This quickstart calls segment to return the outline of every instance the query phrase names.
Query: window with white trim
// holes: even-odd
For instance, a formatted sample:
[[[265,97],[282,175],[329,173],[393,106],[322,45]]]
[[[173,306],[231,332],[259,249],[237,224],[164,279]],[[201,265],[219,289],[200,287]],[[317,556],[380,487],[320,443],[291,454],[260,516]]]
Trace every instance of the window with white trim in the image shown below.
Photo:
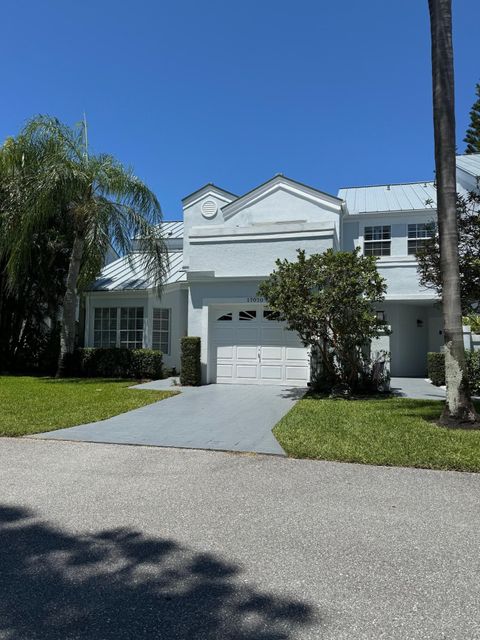
[[[107,348],[116,347],[117,341],[117,307],[107,307],[105,308],[95,308],[94,313],[94,347],[99,348]]]
[[[391,256],[391,229],[390,225],[377,225],[375,226],[366,226],[364,230],[364,255],[375,256]]]
[[[433,236],[433,223],[415,223],[413,224],[408,224],[408,255],[416,255],[417,251],[423,248],[428,240]]]
[[[239,313],[239,321],[248,321],[255,320],[256,318],[256,310],[241,310]]]
[[[119,342],[120,348],[139,349],[143,347],[144,307],[122,307],[120,310],[120,321]]]
[[[160,351],[164,354],[169,355],[170,351],[170,309],[164,308],[154,308],[153,311],[152,340],[152,349]]]
[[[264,320],[273,321],[279,321],[280,317],[280,316],[279,312],[270,310],[266,308],[263,312],[263,318]]]

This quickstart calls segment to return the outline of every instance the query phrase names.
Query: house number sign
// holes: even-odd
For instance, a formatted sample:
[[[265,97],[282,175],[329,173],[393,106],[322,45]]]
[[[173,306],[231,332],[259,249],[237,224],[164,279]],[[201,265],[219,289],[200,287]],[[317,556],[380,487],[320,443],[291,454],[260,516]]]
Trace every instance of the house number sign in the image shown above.
[[[247,297],[246,300],[247,303],[265,303],[265,299],[262,297]]]

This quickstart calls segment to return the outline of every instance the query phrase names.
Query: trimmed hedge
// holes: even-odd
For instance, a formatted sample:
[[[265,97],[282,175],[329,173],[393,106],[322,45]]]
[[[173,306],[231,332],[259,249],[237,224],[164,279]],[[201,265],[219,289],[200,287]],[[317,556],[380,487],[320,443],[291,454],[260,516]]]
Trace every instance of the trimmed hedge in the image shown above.
[[[134,350],[119,348],[83,348],[76,351],[69,367],[73,375],[78,375],[87,377],[130,378],[140,379],[145,378],[158,379],[163,377],[163,356],[161,352],[149,349],[140,349]]]
[[[434,385],[438,386],[445,385],[445,358],[444,353],[440,352],[429,352],[427,355],[427,362],[428,376]]]
[[[200,357],[201,351],[201,341],[200,337],[189,336],[181,338],[181,364],[180,383],[185,386],[199,386],[201,383],[201,361]]]
[[[445,358],[444,353],[434,353],[430,352],[427,357],[428,361],[428,375],[434,385],[438,386],[445,385]],[[467,365],[468,377],[471,393],[480,393],[480,351],[472,351],[466,350],[465,354]]]

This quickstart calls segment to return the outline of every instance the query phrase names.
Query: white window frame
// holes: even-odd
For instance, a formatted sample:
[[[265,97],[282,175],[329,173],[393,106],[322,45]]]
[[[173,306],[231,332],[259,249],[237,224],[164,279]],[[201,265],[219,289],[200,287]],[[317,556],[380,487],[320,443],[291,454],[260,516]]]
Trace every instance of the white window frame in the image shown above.
[[[363,254],[365,255],[379,257],[391,257],[391,224],[386,225],[382,224],[370,224],[364,226],[363,233]],[[373,247],[374,244],[381,244],[380,253],[368,252],[367,254],[367,247]],[[368,239],[366,238],[368,229],[372,229],[372,238]],[[377,229],[380,229],[380,237],[375,237]],[[388,228],[388,238],[383,237],[387,230]],[[384,249],[388,249],[388,253],[384,253]]]
[[[94,307],[93,328],[93,344],[95,348],[109,348],[116,347],[118,336],[118,311],[116,307]],[[112,341],[112,333],[116,337]],[[112,322],[115,326],[112,328]],[[99,337],[99,341],[97,341],[97,336]]]
[[[154,307],[152,314],[152,349],[160,351],[166,355],[170,355],[171,345],[171,309],[169,308]],[[167,349],[162,349],[162,338],[166,333],[166,339]],[[166,321],[167,323],[167,327],[166,329],[161,325]],[[159,322],[159,327],[156,329],[156,322]],[[156,338],[156,334],[158,334],[158,338]],[[159,317],[155,317],[157,314]],[[158,339],[158,343],[156,343]]]
[[[143,305],[134,305],[130,306],[98,306],[93,308],[93,344],[95,348],[124,348],[135,349],[144,347],[145,309]],[[104,312],[109,309],[108,322],[114,322],[115,329],[103,328],[103,321],[107,322]],[[104,341],[102,334],[115,332],[115,344],[110,340]],[[127,327],[122,329],[122,310],[127,310]],[[137,335],[134,340],[130,340],[129,332],[135,332]],[[100,332],[100,343],[99,345],[95,335]],[[129,330],[129,325],[133,321],[136,327]],[[142,319],[138,317],[138,310],[142,309]],[[96,321],[100,320],[101,329],[96,328],[97,324]],[[141,342],[136,339],[141,331]],[[122,333],[127,333],[126,340],[121,338],[123,338]],[[134,311],[133,318],[131,318],[132,310]],[[100,311],[100,318],[96,317]],[[141,323],[141,328],[138,327]]]
[[[434,229],[434,224],[430,222],[416,222],[407,224],[407,255],[411,256],[415,256],[419,248],[425,244],[425,241],[433,237]],[[415,243],[416,247],[415,251],[410,251],[410,243]],[[419,233],[419,227],[423,227],[420,231],[421,236]],[[415,233],[415,235],[410,236],[410,233]],[[414,227],[416,229],[410,229]]]
[[[143,348],[144,340],[145,312],[145,308],[142,306],[125,306],[123,307],[119,307],[119,324],[118,343],[120,348],[135,349]],[[137,311],[141,310],[141,319],[139,316]],[[131,338],[131,333],[135,333],[135,338]],[[126,317],[123,317],[123,312],[126,312]],[[141,337],[139,341],[138,339],[139,333]],[[126,322],[126,326],[124,325],[124,321]]]

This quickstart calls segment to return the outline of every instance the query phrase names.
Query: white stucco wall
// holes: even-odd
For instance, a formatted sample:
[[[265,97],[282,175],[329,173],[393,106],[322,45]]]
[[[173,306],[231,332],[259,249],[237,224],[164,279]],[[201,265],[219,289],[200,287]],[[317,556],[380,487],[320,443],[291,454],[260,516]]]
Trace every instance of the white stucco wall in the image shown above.
[[[180,338],[187,334],[187,320],[188,294],[184,284],[168,285],[160,297],[152,290],[113,292],[89,292],[86,297],[85,347],[94,347],[94,337],[93,332],[95,307],[144,307],[144,321],[143,344],[144,348],[151,348],[152,344],[153,307],[167,308],[171,309],[170,320],[170,354],[164,354],[163,361],[167,368],[175,367],[180,370]]]
[[[274,180],[272,185],[259,188],[259,192],[230,203],[223,195],[208,191],[192,203],[188,201],[184,207],[185,235],[184,264],[191,271],[212,271],[220,275],[265,275],[271,273],[276,257],[295,259],[297,248],[304,248],[309,253],[321,252],[330,247],[338,248],[341,209],[339,201],[334,198],[291,183],[279,184],[280,177]],[[214,216],[207,218],[202,214],[202,205],[207,200],[213,200],[219,208]],[[253,231],[264,234],[264,238],[249,239],[246,234]],[[326,238],[319,239],[315,231],[323,230]],[[235,234],[236,238],[230,241],[225,239],[225,234]],[[201,233],[210,235],[209,240],[201,241]],[[218,242],[214,242],[214,235],[219,235]]]
[[[319,230],[317,237],[306,238],[306,234],[315,236],[315,230],[303,233],[286,234],[272,233],[269,239],[264,239],[260,236],[256,236],[252,239],[248,235],[238,236],[232,239],[225,239],[221,237],[204,239],[197,237],[190,247],[190,272],[203,271],[213,271],[217,277],[228,276],[265,276],[271,273],[275,266],[276,259],[285,258],[292,261],[297,260],[297,249],[304,249],[307,254],[321,253],[334,246],[334,237],[331,230]]]

